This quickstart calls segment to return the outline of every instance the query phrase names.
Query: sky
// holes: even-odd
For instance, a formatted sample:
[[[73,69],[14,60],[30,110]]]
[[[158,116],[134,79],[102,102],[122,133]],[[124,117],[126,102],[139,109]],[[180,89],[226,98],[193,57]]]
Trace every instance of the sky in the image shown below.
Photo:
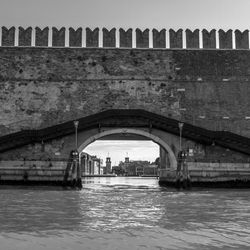
[[[192,29],[199,28],[231,28],[248,29],[250,22],[250,0],[151,0],[58,0],[0,0],[0,24],[8,26],[12,25],[17,26],[21,25],[26,26],[55,26],[59,27],[63,26],[82,27],[116,27],[133,28],[137,27],[142,28],[188,28]]]
[[[197,28],[202,29],[237,29],[244,30],[250,28],[250,0],[70,0],[0,0],[0,25],[9,27],[14,26],[33,27],[38,26],[42,28],[46,26],[66,27],[101,28],[105,27],[109,29],[114,27],[119,28],[139,28],[143,29],[148,28],[184,29],[188,28],[192,30]],[[122,161],[127,153],[133,159],[145,159],[148,155],[148,160],[152,161],[156,156],[154,152],[159,152],[158,146],[154,146],[146,142],[128,143],[115,141],[107,142],[102,141],[101,144],[93,144],[87,149],[92,153],[106,158],[108,152],[115,155],[112,160],[114,163],[119,161],[118,154]]]

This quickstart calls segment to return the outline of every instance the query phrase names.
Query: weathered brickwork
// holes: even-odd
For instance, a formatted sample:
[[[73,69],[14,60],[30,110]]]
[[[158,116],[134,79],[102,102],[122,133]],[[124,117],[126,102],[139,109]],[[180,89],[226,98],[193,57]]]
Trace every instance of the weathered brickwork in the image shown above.
[[[143,109],[169,117],[214,130],[227,130],[250,137],[250,114],[249,110],[250,102],[249,71],[250,51],[214,50],[164,50],[150,49],[146,50],[134,49],[92,49],[15,48],[0,48],[0,89],[0,113],[1,135],[27,128],[40,128],[96,113],[109,109]]]

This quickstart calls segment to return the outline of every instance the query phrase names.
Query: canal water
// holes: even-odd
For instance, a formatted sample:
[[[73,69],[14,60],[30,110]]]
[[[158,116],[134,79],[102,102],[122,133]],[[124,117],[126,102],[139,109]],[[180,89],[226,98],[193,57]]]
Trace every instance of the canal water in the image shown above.
[[[117,177],[113,178],[88,178],[83,181],[83,189],[79,191],[56,188],[8,187],[0,186],[0,250],[53,249],[89,249],[100,250],[127,249],[131,250],[140,249],[250,249],[250,199],[249,190],[203,189],[194,189],[190,191],[179,191],[158,186],[158,180],[153,178],[134,178]]]

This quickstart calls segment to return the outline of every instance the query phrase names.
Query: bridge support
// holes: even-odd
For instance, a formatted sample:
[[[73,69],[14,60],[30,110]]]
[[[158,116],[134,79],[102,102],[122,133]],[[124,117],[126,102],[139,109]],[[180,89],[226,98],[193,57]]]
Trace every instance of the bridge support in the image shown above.
[[[167,166],[167,155],[166,150],[162,147],[160,145],[160,167],[161,169],[165,169],[166,168],[170,166]]]

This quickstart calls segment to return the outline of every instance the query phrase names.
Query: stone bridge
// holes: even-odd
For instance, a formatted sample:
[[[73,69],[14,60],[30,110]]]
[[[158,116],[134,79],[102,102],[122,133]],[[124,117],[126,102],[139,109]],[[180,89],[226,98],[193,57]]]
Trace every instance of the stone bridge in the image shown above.
[[[99,48],[99,29],[93,30],[87,29],[84,49],[81,30],[75,31],[69,30],[68,42],[65,38],[65,29],[53,29],[51,38],[48,29],[42,30],[37,28],[35,33],[30,29],[19,28],[18,34],[14,28],[8,29],[3,26],[0,53],[0,134],[1,180],[13,178],[12,169],[19,176],[36,180],[59,180],[63,174],[71,151],[74,147],[74,120],[79,120],[79,151],[95,139],[116,134],[134,134],[138,137],[153,140],[161,146],[161,177],[160,181],[164,182],[168,177],[167,169],[176,169],[176,158],[179,148],[179,131],[178,122],[183,122],[183,147],[193,151],[187,162],[195,182],[233,181],[242,180],[248,182],[250,171],[250,115],[249,111],[250,97],[250,57],[248,32],[233,31],[194,31],[186,30],[184,39],[183,31],[153,31],[151,43],[148,31],[136,31],[135,48],[133,38],[129,31],[120,30],[117,49],[116,31],[102,30],[102,48]],[[169,38],[169,48],[167,48],[166,36]],[[149,48],[149,43],[153,44],[153,48]]]

